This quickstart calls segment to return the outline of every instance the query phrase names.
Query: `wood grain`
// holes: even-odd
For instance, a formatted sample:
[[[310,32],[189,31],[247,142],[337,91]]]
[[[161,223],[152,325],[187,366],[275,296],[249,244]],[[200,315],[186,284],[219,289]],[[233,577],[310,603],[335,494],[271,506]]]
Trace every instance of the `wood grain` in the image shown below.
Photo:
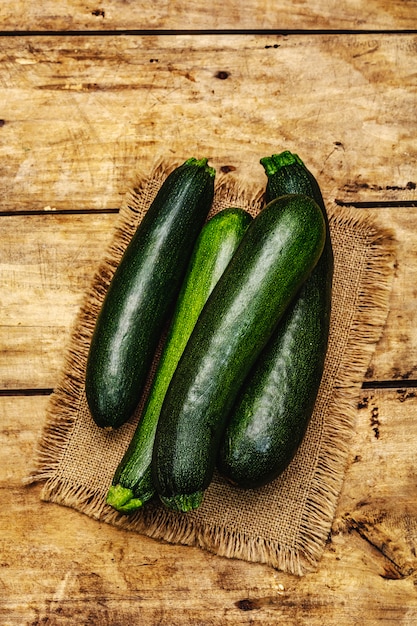
[[[117,215],[95,212],[81,215],[48,213],[41,215],[32,215],[24,219],[17,215],[0,217],[3,243],[0,249],[0,291],[2,295],[2,316],[0,322],[0,390],[53,388],[58,380],[71,327],[98,263],[110,241]],[[417,351],[415,293],[417,274],[415,235],[417,231],[417,218],[415,210],[404,208],[356,210],[369,214],[381,227],[391,229],[397,241],[396,271],[393,281],[388,319],[368,369],[366,381],[397,381],[398,385],[417,378]]]
[[[388,380],[396,381],[399,386],[417,378],[417,337],[416,333],[417,321],[416,313],[417,281],[417,266],[415,236],[417,229],[417,213],[415,209],[398,208],[394,209],[379,209],[373,211],[381,225],[385,225],[392,229],[397,242],[396,265],[390,301],[390,308],[386,324],[367,373],[367,381],[375,381]]]
[[[415,77],[416,35],[358,35],[212,36],[37,37],[0,39],[0,83],[3,95],[0,153],[0,211],[59,209],[96,209],[120,207],[121,197],[138,167],[148,171],[157,158],[171,158],[181,162],[190,156],[207,156],[218,171],[225,169],[253,184],[264,185],[264,174],[258,160],[263,156],[286,149],[297,152],[317,176],[326,198],[345,202],[366,201],[416,202],[415,106],[417,87]]]
[[[413,2],[402,2],[398,0],[369,0],[365,3],[359,3],[354,0],[316,0],[312,3],[284,1],[277,4],[272,0],[239,2],[235,0],[226,2],[213,0],[208,4],[192,1],[174,0],[155,3],[137,2],[132,3],[125,0],[102,0],[96,3],[86,3],[79,0],[54,1],[48,0],[38,3],[27,0],[5,0],[0,6],[0,30],[13,30],[100,30],[211,29],[318,29],[415,29],[416,10]]]
[[[0,5],[0,240],[0,535],[0,623],[5,626],[125,625],[204,626],[274,625],[282,622],[290,626],[413,625],[417,622],[417,522],[415,453],[417,396],[416,273],[416,156],[415,3],[398,0],[282,1],[278,9],[273,0],[201,4],[179,2],[139,3],[111,0],[90,4],[76,0],[35,2],[7,0]],[[372,360],[358,404],[357,419],[345,482],[328,544],[317,572],[299,579],[260,565],[220,558],[202,550],[161,543],[99,523],[71,509],[40,502],[40,485],[24,486],[45,417],[48,390],[56,384],[71,326],[98,260],[111,237],[116,211],[138,168],[147,173],[158,157],[182,160],[190,156],[207,156],[218,171],[259,186],[266,184],[258,158],[284,149],[297,151],[317,177],[328,205],[355,204],[393,230],[398,242],[398,256],[387,323]],[[282,34],[232,34],[220,30],[279,29]],[[166,32],[184,29],[212,29],[211,35]],[[387,381],[395,388],[380,388]]]
[[[20,389],[54,387],[63,362],[64,352],[71,326],[80,306],[84,294],[90,284],[98,262],[110,240],[115,218],[114,214],[60,215],[48,214],[39,216],[34,214],[25,219],[19,216],[0,217],[3,243],[0,249],[0,289],[2,296],[2,315],[0,325],[0,371],[1,389]]]
[[[47,399],[38,397],[0,398],[0,463],[5,470],[0,477],[1,566],[0,571],[0,622],[6,626],[83,624],[92,623],[96,625],[139,623],[210,626],[255,624],[271,626],[281,621],[293,625],[349,625],[353,624],[411,626],[417,618],[417,572],[416,549],[417,506],[415,496],[414,442],[417,436],[415,415],[417,399],[415,393],[405,395],[394,391],[376,391],[362,398],[348,471],[332,533],[318,572],[299,579],[264,566],[220,558],[198,549],[165,544],[97,522],[73,510],[39,501],[39,486],[24,487],[21,482],[28,473],[33,450],[41,430]],[[379,437],[375,436],[375,409],[378,413]]]

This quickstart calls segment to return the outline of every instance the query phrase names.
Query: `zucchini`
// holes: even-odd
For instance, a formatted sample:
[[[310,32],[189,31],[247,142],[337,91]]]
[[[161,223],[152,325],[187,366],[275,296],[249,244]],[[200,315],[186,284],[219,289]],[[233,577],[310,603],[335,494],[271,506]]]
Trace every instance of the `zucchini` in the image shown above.
[[[322,252],[325,236],[325,225],[321,210],[311,198],[299,195],[289,195],[272,202],[258,214],[249,226],[237,250],[204,306],[173,376],[162,407],[156,433],[153,453],[152,472],[155,487],[161,499],[170,508],[185,512],[198,507],[212,478],[218,450],[226,421],[242,383],[290,302],[317,262]]]
[[[196,243],[174,312],[165,343],[142,415],[130,444],[115,473],[107,498],[107,503],[120,512],[131,513],[139,508],[154,495],[151,473],[152,452],[156,428],[163,400],[170,381],[196,321],[208,297],[231,258],[252,218],[249,213],[239,208],[228,208],[217,213],[204,225]]]
[[[271,481],[283,472],[294,456],[305,434],[315,403],[323,371],[329,333],[333,269],[333,254],[327,217],[321,193],[317,182],[298,156],[285,151],[284,153],[261,159],[268,177],[266,196],[266,201],[286,193],[303,193],[315,199],[322,209],[326,224],[326,240],[324,249],[319,261],[280,323],[244,385],[232,413],[222,441],[217,464],[220,473],[232,483],[243,488],[257,488]]]
[[[90,412],[96,424],[101,427],[117,428],[127,421],[137,407],[162,330],[181,285],[194,244],[211,207],[214,191],[214,169],[207,166],[207,159],[199,160],[192,158],[177,168],[166,178],[127,247],[112,279],[96,322],[87,360],[85,389]]]

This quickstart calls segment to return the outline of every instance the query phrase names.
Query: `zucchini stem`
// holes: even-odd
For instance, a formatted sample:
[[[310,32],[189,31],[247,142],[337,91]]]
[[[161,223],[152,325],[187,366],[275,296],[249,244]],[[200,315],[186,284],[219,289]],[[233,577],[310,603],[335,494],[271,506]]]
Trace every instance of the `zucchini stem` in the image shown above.
[[[263,166],[267,175],[270,176],[274,174],[283,167],[291,165],[297,163],[304,166],[303,162],[297,154],[292,153],[289,151],[284,151],[279,154],[274,154],[269,157],[264,157],[260,159],[260,162]]]
[[[106,502],[116,510],[122,513],[131,513],[142,507],[144,501],[138,498],[135,498],[132,490],[121,485],[117,484],[110,487],[107,495]]]
[[[204,168],[207,173],[212,177],[214,178],[216,173],[215,169],[212,167],[207,165],[208,161],[208,159],[207,158],[197,159],[193,157],[191,157],[185,161],[184,165],[192,165],[196,167]]]

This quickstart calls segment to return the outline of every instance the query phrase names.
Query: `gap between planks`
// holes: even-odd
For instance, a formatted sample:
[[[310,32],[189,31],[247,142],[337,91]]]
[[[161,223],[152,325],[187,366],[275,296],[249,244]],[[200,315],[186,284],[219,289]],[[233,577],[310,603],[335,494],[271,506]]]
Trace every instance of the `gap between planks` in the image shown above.
[[[194,29],[113,29],[107,30],[88,29],[84,30],[6,30],[0,31],[0,37],[34,37],[38,36],[59,37],[65,36],[70,37],[112,37],[122,35],[126,36],[155,37],[187,35],[185,36],[207,36],[242,35],[261,36],[265,35],[298,36],[303,35],[307,36],[350,35],[354,36],[363,35],[408,35],[417,34],[417,29],[316,29]]]
[[[417,388],[417,379],[406,379],[402,381],[394,380],[366,381],[362,383],[361,389],[390,390],[409,388]],[[53,388],[23,388],[9,389],[0,389],[0,397],[16,397],[47,396],[53,394]]]
[[[85,215],[92,214],[96,215],[103,214],[115,214],[119,213],[120,209],[116,207],[109,207],[98,209],[89,208],[81,209],[55,209],[47,210],[43,209],[27,210],[0,210],[0,217],[9,217],[63,215]],[[417,207],[417,198],[413,200],[364,201],[358,201],[342,200],[336,198],[334,201],[335,206],[348,207],[359,209],[413,208]]]

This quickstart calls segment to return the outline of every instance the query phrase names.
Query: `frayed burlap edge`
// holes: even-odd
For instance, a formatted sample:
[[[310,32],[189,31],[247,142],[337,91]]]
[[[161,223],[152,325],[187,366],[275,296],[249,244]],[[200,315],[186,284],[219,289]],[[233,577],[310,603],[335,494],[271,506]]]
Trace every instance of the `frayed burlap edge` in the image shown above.
[[[337,213],[329,215],[332,224],[347,224],[366,233],[370,253],[366,265],[362,268],[363,275],[358,277],[358,282],[361,286],[356,295],[356,314],[352,321],[348,341],[332,388],[332,400],[328,407],[325,431],[323,435],[314,479],[304,513],[302,529],[299,539],[298,565],[302,573],[316,568],[323,551],[333,520],[349,457],[349,446],[354,428],[360,389],[377,342],[381,336],[388,314],[395,258],[395,240],[392,231],[377,226],[371,217],[361,215],[355,210],[337,207]],[[301,550],[301,546],[308,546],[308,550]]]
[[[158,186],[175,165],[159,162],[149,177],[138,176],[138,184],[129,192],[121,209],[112,242],[94,277],[74,324],[60,381],[50,398],[44,429],[35,457],[34,468],[25,482],[45,481],[40,499],[75,508],[93,518],[161,540],[204,548],[221,556],[263,563],[299,576],[316,569],[328,537],[345,473],[360,387],[369,362],[386,320],[393,272],[395,242],[391,232],[378,226],[373,219],[348,208],[335,207],[329,214],[331,224],[346,223],[365,231],[371,252],[367,266],[363,268],[364,277],[358,277],[361,288],[357,294],[356,313],[334,386],[310,497],[304,512],[300,535],[296,544],[291,546],[204,524],[151,505],[139,516],[123,516],[107,506],[101,495],[83,486],[61,482],[56,473],[64,454],[76,420],[79,400],[84,384],[84,370],[92,331],[108,285],[126,246],[142,217],[137,200],[143,193],[155,194]],[[217,178],[215,199],[209,216],[232,202],[235,206],[252,207],[249,212],[256,214],[262,204],[263,194],[254,188],[242,188],[238,181],[221,175]],[[149,181],[157,183],[150,192]]]

